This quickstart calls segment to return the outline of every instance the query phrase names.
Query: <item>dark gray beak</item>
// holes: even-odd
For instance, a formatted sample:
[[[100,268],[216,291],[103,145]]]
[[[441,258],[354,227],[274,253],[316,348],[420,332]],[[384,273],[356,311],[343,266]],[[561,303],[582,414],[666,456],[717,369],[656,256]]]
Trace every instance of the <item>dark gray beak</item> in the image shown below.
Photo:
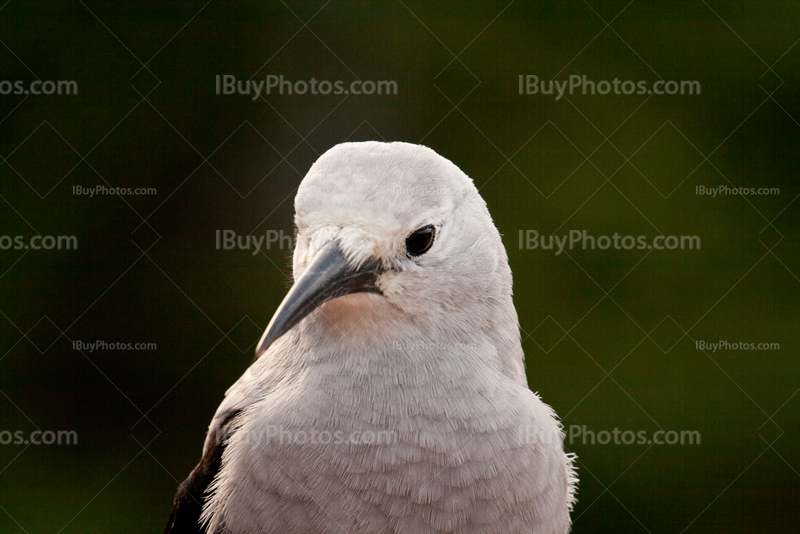
[[[256,357],[263,355],[273,342],[296,325],[315,309],[329,300],[352,293],[367,292],[381,293],[375,284],[382,271],[376,262],[370,262],[355,270],[349,266],[336,241],[331,241],[322,248],[290,290],[269,323],[256,348]]]

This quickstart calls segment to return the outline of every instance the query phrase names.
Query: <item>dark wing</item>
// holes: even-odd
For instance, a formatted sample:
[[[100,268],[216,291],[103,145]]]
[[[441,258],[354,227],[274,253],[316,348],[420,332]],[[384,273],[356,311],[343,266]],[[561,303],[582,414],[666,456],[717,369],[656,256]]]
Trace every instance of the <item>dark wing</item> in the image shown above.
[[[207,490],[220,468],[223,453],[228,438],[234,429],[233,421],[241,410],[234,410],[226,414],[220,425],[210,428],[208,445],[200,462],[181,485],[174,499],[174,506],[165,530],[165,534],[206,534],[206,530],[200,525],[200,517],[205,499]]]

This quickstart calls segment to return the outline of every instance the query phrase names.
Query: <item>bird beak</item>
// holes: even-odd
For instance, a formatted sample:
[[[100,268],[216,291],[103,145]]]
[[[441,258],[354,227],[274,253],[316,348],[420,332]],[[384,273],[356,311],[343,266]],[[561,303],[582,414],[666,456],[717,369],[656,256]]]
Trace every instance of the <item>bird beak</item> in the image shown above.
[[[315,309],[330,300],[349,294],[363,292],[381,293],[375,284],[382,271],[376,262],[369,262],[356,269],[349,266],[337,242],[332,240],[324,246],[296,282],[285,297],[269,323],[256,348],[256,359],[264,354],[273,342],[296,325]]]

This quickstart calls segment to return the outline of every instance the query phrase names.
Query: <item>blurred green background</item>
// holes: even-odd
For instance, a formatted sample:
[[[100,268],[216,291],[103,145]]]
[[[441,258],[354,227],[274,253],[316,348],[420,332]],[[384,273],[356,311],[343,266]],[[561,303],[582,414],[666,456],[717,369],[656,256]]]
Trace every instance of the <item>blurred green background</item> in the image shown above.
[[[800,484],[798,323],[800,107],[800,13],[795,2],[451,2],[220,2],[9,2],[0,7],[0,81],[75,80],[78,95],[1,95],[0,108],[0,235],[75,235],[78,251],[0,250],[0,431],[75,430],[78,445],[0,445],[0,532],[160,532],[177,486],[198,460],[206,428],[227,387],[250,365],[254,345],[289,285],[289,250],[216,250],[216,230],[262,235],[270,230],[292,234],[293,193],[317,155],[344,140],[398,140],[423,143],[453,161],[475,180],[504,238],[514,276],[530,385],[571,425],[596,431],[700,431],[702,442],[694,445],[567,444],[579,457],[580,486],[574,532],[796,532]],[[397,95],[216,95],[215,76],[228,74],[244,80],[282,74],[287,80],[396,80]],[[568,250],[564,253],[519,248],[519,231],[561,235],[580,229],[591,235],[700,236],[701,250]],[[592,80],[697,80],[700,95],[520,95],[519,75],[564,81],[577,74]],[[73,186],[156,187],[157,195],[119,197],[74,195]],[[156,351],[72,350],[75,340],[157,344]],[[779,343],[779,350],[698,350],[696,342]],[[696,187],[779,188],[775,195],[697,195]]]

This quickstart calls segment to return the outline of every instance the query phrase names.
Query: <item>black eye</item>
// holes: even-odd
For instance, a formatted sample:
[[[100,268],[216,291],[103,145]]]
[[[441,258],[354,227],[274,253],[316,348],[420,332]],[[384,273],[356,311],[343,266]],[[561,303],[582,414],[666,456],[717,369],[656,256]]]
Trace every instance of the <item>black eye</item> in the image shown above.
[[[413,232],[406,240],[406,248],[409,255],[413,257],[419,256],[427,252],[431,247],[434,241],[435,235],[435,228],[431,225],[427,225]]]

